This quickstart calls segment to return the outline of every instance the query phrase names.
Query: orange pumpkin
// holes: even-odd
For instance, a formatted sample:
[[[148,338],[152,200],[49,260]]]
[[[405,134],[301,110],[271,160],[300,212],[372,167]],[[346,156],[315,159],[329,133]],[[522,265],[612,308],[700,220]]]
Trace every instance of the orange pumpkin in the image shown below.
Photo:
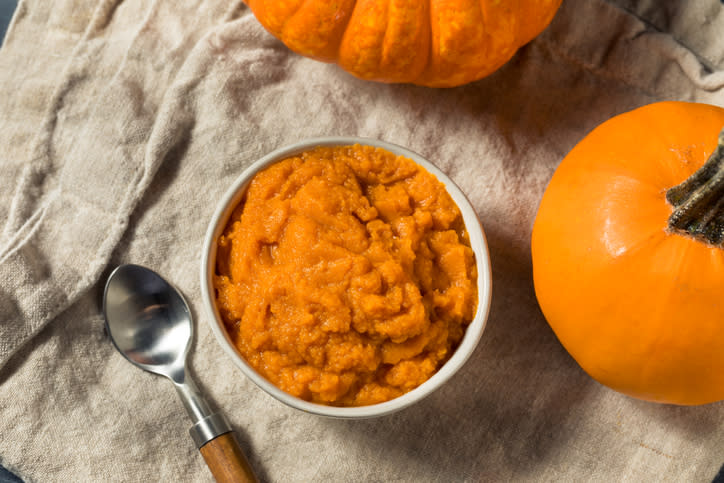
[[[540,204],[532,235],[533,270],[536,294],[544,315],[562,344],[586,372],[603,384],[628,395],[652,401],[685,405],[703,404],[724,399],[724,173],[724,109],[710,105],[676,102],[665,102],[648,105],[606,121],[583,139],[564,159],[553,176]]]
[[[409,83],[435,87],[457,86],[479,79],[493,72],[510,59],[517,50],[536,36],[550,23],[562,0],[519,0],[515,1],[483,0],[245,0],[248,5],[264,27],[296,53],[322,61],[336,63],[357,77],[384,82]]]

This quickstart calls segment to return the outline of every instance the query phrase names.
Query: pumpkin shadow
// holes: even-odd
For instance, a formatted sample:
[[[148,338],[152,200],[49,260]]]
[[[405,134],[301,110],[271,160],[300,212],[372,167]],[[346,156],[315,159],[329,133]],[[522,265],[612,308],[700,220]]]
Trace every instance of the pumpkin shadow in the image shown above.
[[[635,411],[649,418],[659,421],[670,430],[677,433],[683,441],[695,441],[707,436],[720,432],[721,422],[720,411],[724,403],[718,402],[697,406],[680,406],[668,404],[652,403],[627,397],[627,404]]]

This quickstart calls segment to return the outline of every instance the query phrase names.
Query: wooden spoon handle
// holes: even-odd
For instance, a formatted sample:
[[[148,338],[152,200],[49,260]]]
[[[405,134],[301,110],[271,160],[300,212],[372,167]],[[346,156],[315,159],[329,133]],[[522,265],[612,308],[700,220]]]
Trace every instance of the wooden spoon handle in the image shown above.
[[[257,483],[258,481],[246,457],[243,453],[235,437],[233,432],[227,432],[209,441],[199,449],[216,481],[220,483]]]

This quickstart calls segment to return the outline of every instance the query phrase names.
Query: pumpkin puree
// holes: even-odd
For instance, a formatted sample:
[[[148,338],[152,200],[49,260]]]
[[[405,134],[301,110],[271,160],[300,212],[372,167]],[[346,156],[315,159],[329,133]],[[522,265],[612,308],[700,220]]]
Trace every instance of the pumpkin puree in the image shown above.
[[[305,400],[336,406],[361,406],[387,401],[414,389],[436,372],[457,347],[477,309],[476,266],[460,211],[439,180],[410,160],[379,148],[358,145],[339,147],[321,147],[276,163],[255,175],[218,242],[217,273],[214,281],[219,309],[233,343],[252,367],[280,389]]]

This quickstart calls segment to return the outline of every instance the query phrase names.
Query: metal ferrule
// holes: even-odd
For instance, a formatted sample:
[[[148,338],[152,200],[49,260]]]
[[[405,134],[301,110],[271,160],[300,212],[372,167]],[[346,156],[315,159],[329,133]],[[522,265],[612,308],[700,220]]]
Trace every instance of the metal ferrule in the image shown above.
[[[232,431],[231,425],[222,413],[215,413],[199,421],[190,428],[189,432],[197,447],[200,448],[210,441],[221,435]]]

